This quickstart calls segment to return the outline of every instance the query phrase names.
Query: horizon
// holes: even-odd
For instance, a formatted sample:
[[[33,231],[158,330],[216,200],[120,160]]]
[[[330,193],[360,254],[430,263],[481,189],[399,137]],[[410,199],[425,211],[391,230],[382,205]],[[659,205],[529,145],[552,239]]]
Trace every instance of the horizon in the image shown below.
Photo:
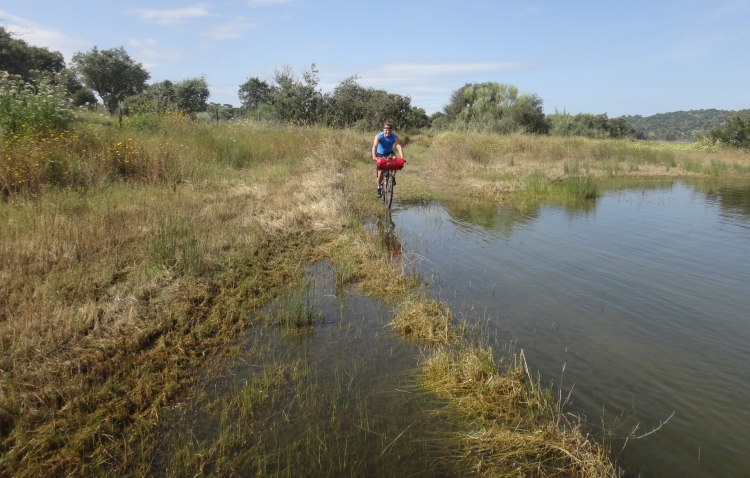
[[[547,1],[534,3],[477,1],[466,4],[414,1],[392,8],[385,4],[373,8],[346,2],[293,0],[250,0],[220,3],[163,1],[157,5],[137,0],[126,7],[104,6],[88,0],[77,0],[73,5],[32,1],[0,9],[0,23],[28,43],[62,52],[68,64],[74,52],[123,46],[134,59],[151,72],[151,82],[205,75],[211,89],[210,102],[238,105],[237,89],[249,77],[271,80],[275,70],[288,64],[299,74],[314,62],[319,72],[320,87],[325,93],[345,78],[358,74],[361,85],[412,97],[412,106],[424,108],[428,114],[442,110],[452,92],[465,84],[489,81],[514,84],[521,91],[541,96],[546,114],[560,111],[643,117],[680,111],[719,110],[737,111],[750,108],[750,91],[746,87],[750,66],[741,60],[750,48],[750,0],[714,2],[660,2],[656,5],[640,0],[627,5],[602,5],[587,1],[569,7]],[[384,35],[367,23],[379,23],[395,25],[393,35]],[[391,11],[384,15],[380,7]]]

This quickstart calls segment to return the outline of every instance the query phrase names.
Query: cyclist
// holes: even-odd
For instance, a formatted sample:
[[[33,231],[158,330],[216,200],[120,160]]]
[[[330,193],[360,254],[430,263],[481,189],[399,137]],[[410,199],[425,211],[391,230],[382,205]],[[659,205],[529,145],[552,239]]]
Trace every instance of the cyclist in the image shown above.
[[[396,147],[402,159],[404,156],[401,141],[393,131],[392,123],[386,122],[383,127],[383,131],[377,134],[374,139],[372,147],[372,159],[377,162],[378,158],[388,157],[394,154],[393,147]],[[377,176],[377,197],[382,197],[382,189],[381,185],[382,181],[383,172],[376,164]],[[393,171],[394,175],[394,186],[395,184],[395,171]]]

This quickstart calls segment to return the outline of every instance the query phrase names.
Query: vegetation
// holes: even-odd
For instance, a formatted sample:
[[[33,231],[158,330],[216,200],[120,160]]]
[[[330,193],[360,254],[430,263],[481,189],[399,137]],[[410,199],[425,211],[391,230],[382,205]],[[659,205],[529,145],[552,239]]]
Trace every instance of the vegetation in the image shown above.
[[[256,78],[250,78],[239,88],[239,97],[243,106],[254,109],[258,115],[265,108],[272,118],[282,122],[303,125],[321,124],[331,127],[367,130],[377,129],[386,121],[392,121],[396,128],[408,131],[426,127],[428,123],[428,118],[424,110],[412,106],[410,97],[371,88],[365,88],[358,84],[356,75],[341,81],[331,93],[323,93],[318,88],[318,72],[313,64],[309,70],[303,72],[300,80],[289,66],[276,71],[273,85]]]
[[[0,71],[0,133],[7,137],[15,138],[26,133],[46,133],[67,127],[73,118],[70,102],[64,85],[65,79],[63,74],[58,74],[57,79],[44,75],[39,75],[31,81],[27,82],[20,75],[13,75]]]
[[[543,112],[543,100],[536,95],[527,93],[519,95],[517,86],[487,82],[479,84],[466,84],[463,88],[454,91],[442,115],[433,118],[433,127],[439,129],[451,126],[467,128],[472,130],[502,133],[521,132],[532,134],[547,134],[549,127]]]
[[[550,128],[550,134],[557,136],[582,136],[590,138],[624,138],[632,135],[637,132],[628,121],[622,118],[609,119],[606,113],[598,115],[586,113],[580,113],[574,116],[563,110],[563,112],[556,111],[547,117]]]
[[[273,86],[254,81],[246,88],[245,105],[269,109],[283,124],[261,121],[201,122],[194,118],[228,107],[205,103],[209,92],[200,78],[145,86],[147,76],[118,49],[105,55],[133,68],[135,83],[108,87],[107,105],[140,87],[146,94],[128,101],[153,108],[115,123],[114,119],[85,110],[73,115],[63,79],[28,82],[5,73],[0,112],[4,136],[0,146],[0,278],[4,284],[0,298],[0,475],[33,476],[148,475],[233,475],[358,474],[366,462],[351,459],[354,436],[373,462],[424,468],[425,453],[434,451],[458,473],[533,474],[540,476],[618,476],[605,447],[586,437],[586,425],[564,411],[564,403],[530,374],[521,355],[498,360],[469,320],[457,325],[448,306],[425,297],[420,279],[386,253],[393,245],[392,229],[378,237],[365,227],[383,208],[372,196],[371,132],[330,128],[326,125],[370,127],[393,115],[405,129],[426,119],[407,97],[362,88],[353,77],[342,82],[330,96],[320,93],[314,66],[299,79],[287,68],[278,72]],[[748,154],[719,144],[674,145],[574,136],[547,136],[520,133],[541,119],[541,102],[508,86],[484,84],[462,90],[471,101],[455,114],[459,128],[411,138],[408,169],[399,175],[400,199],[414,201],[459,196],[490,198],[509,207],[532,208],[542,203],[584,206],[597,196],[601,182],[633,178],[749,176]],[[393,307],[393,334],[423,347],[412,352],[425,354],[418,378],[410,377],[412,399],[392,398],[385,415],[410,414],[416,424],[434,416],[443,433],[428,443],[411,425],[400,429],[388,421],[377,428],[361,391],[374,386],[368,377],[334,371],[331,389],[322,392],[311,360],[271,337],[300,337],[320,324],[304,275],[307,266],[325,258],[335,266],[335,287],[350,288]],[[339,325],[344,346],[362,339],[363,332],[351,323]],[[231,361],[236,357],[257,370],[238,382]],[[388,454],[413,434],[424,441],[404,445],[405,454]],[[190,413],[207,417],[211,430],[193,426]],[[511,134],[477,133],[484,121]],[[100,54],[96,49],[76,57],[79,68]],[[272,101],[254,92],[273,91]],[[382,325],[364,338],[378,338]]]
[[[13,33],[7,31],[5,27],[0,26],[0,71],[5,71],[11,74],[18,75],[25,79],[29,79],[31,71],[39,71],[54,74],[61,72],[66,67],[63,55],[59,52],[55,51],[51,51],[47,48],[39,47],[28,44],[20,38],[15,38]]]
[[[712,129],[720,127],[733,112],[724,110],[709,109],[705,110],[680,111],[667,113],[663,113],[645,117],[638,115],[624,117],[640,134],[643,139],[670,141],[694,141],[698,139],[697,133],[704,133]],[[740,115],[747,113],[747,109],[735,112]]]
[[[730,115],[723,126],[711,130],[701,137],[710,142],[724,144],[733,147],[747,150],[750,149],[750,110],[743,115],[735,114]]]
[[[143,68],[142,64],[135,62],[127,53],[123,47],[115,48],[100,51],[95,47],[87,53],[78,52],[72,58],[73,68],[82,78],[85,85],[99,95],[109,112],[113,113],[117,107],[119,102],[130,96],[143,92],[146,87],[146,81],[150,78],[150,74]]]
[[[205,77],[187,78],[178,82],[167,80],[146,86],[143,92],[137,95],[126,98],[125,104],[128,108],[140,113],[158,113],[167,111],[180,112],[187,114],[193,114],[207,110],[207,100],[211,94]]]

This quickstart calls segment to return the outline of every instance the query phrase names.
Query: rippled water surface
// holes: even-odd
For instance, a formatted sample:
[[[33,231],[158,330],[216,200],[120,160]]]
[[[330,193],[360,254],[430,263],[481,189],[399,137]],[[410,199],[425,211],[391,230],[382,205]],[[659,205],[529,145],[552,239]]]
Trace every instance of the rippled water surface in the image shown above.
[[[397,208],[392,216],[405,253],[420,258],[420,273],[431,282],[435,295],[450,302],[455,312],[488,319],[490,334],[501,343],[514,342],[538,368],[543,379],[570,394],[570,409],[584,413],[590,422],[612,428],[614,449],[618,460],[636,474],[647,476],[750,476],[750,186],[717,183],[671,184],[643,186],[608,192],[595,201],[569,209],[546,207],[524,213],[505,211],[489,204],[452,204]],[[672,416],[658,431],[638,440],[630,440],[620,454],[626,436],[647,434]]]

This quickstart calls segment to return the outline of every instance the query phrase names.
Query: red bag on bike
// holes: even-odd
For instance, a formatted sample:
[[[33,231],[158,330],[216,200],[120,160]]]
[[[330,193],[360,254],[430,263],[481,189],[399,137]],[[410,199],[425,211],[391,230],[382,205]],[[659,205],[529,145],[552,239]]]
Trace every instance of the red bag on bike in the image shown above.
[[[403,167],[405,162],[403,158],[378,158],[377,165],[378,169],[385,170],[401,170]]]

